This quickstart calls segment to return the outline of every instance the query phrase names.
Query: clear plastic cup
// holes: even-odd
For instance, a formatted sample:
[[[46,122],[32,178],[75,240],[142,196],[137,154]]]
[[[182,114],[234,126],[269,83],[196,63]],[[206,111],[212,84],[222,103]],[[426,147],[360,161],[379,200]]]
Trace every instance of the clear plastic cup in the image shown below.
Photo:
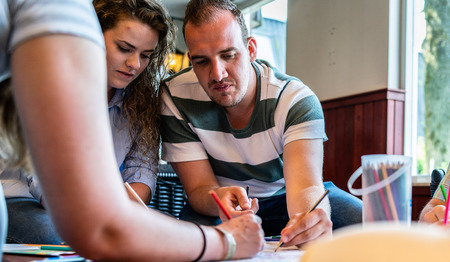
[[[411,221],[412,195],[411,168],[412,158],[400,155],[368,155],[362,156],[362,166],[355,171],[349,179],[348,184],[349,191],[355,195],[362,196],[363,206],[363,223],[367,223],[381,221],[389,221],[406,223],[409,225]],[[362,174],[362,189],[356,189],[352,187],[355,181]]]

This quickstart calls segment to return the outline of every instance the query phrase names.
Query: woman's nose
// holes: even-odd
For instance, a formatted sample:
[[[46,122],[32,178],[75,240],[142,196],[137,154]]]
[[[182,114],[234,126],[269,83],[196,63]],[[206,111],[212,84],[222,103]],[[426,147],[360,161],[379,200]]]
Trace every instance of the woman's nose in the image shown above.
[[[133,69],[139,69],[140,67],[140,59],[139,54],[132,54],[126,61],[126,66],[127,66]]]

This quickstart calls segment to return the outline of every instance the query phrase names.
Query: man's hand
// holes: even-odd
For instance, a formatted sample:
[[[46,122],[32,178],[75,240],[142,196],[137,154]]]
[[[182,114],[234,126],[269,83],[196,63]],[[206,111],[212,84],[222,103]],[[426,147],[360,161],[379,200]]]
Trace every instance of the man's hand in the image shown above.
[[[236,217],[241,216],[245,214],[255,214],[259,210],[258,199],[249,199],[246,192],[244,188],[235,186],[231,187],[223,187],[216,189],[216,191],[223,205],[228,212],[233,218]],[[223,212],[219,212],[222,221],[228,220]]]
[[[280,241],[285,243],[285,246],[297,245],[299,247],[306,243],[319,238],[324,237],[331,237],[332,233],[332,222],[325,211],[320,208],[318,208],[306,215],[305,216],[306,212],[302,213],[298,213],[293,216],[292,217],[285,228],[281,232],[281,237]]]

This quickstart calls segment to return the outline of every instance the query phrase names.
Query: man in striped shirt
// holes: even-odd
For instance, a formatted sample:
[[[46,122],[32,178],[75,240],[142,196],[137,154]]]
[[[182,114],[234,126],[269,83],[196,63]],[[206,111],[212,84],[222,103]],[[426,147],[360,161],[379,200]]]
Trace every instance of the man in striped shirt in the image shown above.
[[[315,211],[305,215],[325,190],[322,179],[323,143],[326,138],[322,108],[316,95],[298,79],[280,73],[266,62],[256,59],[257,47],[255,39],[249,36],[241,13],[231,1],[193,0],[187,6],[183,30],[192,66],[168,79],[162,97],[163,101],[162,112],[163,159],[171,163],[183,183],[189,202],[182,212],[181,219],[194,220],[207,224],[221,223],[217,216],[225,219],[209,194],[211,190],[215,191],[232,217],[247,213],[257,213],[263,220],[263,228],[266,235],[281,235],[281,239],[287,245],[299,245],[323,236],[331,236],[332,222],[330,218],[330,203],[326,198]],[[358,213],[355,218],[356,222],[361,222],[361,203],[357,202]],[[335,186],[333,192],[346,195]],[[245,189],[248,185],[249,189],[248,196]],[[351,200],[358,201],[348,195]]]

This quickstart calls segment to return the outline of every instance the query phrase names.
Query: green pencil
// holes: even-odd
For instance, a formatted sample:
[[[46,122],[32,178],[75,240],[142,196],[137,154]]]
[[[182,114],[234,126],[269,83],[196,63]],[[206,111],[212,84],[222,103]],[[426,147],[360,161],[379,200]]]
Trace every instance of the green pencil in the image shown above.
[[[447,194],[446,194],[444,186],[441,184],[440,187],[442,193],[444,198],[445,202],[447,201]]]
[[[44,245],[40,246],[40,249],[42,250],[46,250],[63,251],[73,251],[70,246],[66,246],[50,245]]]

